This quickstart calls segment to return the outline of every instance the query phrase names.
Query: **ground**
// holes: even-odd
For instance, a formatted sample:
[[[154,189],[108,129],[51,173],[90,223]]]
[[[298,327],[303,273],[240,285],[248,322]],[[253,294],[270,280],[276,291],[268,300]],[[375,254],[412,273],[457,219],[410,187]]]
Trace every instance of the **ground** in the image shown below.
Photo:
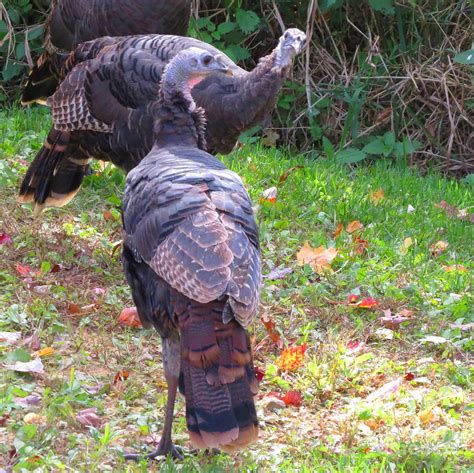
[[[89,176],[75,200],[63,209],[50,210],[35,220],[29,208],[14,201],[19,181],[46,134],[48,113],[37,109],[0,112],[0,286],[0,466],[18,471],[41,469],[45,471],[307,471],[367,472],[390,471],[474,471],[474,405],[472,397],[473,358],[472,241],[473,186],[469,181],[453,181],[431,172],[424,176],[402,164],[381,160],[363,168],[340,167],[329,159],[310,155],[293,157],[271,148],[244,148],[223,160],[242,176],[255,203],[261,234],[264,281],[261,310],[251,329],[256,365],[263,378],[257,404],[262,429],[258,443],[238,455],[187,454],[183,462],[126,463],[121,453],[152,446],[159,437],[164,412],[165,390],[158,337],[153,331],[125,326],[117,321],[122,309],[133,305],[120,264],[120,198],[124,177],[110,166]],[[174,428],[176,444],[187,447],[183,401],[179,400]],[[300,358],[290,361],[286,347],[301,347]],[[276,186],[276,197],[261,193]]]

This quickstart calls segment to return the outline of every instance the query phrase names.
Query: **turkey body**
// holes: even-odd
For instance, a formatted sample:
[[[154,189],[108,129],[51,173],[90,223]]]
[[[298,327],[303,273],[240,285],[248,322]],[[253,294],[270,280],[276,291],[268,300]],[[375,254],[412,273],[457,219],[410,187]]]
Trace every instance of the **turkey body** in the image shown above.
[[[67,57],[67,53],[74,50],[81,43],[105,36],[120,36],[142,34],[163,34],[186,35],[191,11],[191,0],[57,0],[52,2],[51,9],[45,24],[44,52],[40,57],[30,76],[22,97],[22,103],[26,104],[34,102],[42,103],[57,89],[61,76],[61,70]]]
[[[227,153],[232,150],[241,133],[261,122],[272,110],[289,68],[288,63],[279,64],[279,49],[263,58],[254,70],[246,72],[211,45],[192,38],[163,35],[143,35],[133,37],[115,38],[107,37],[82,44],[70,55],[63,68],[64,79],[57,91],[47,102],[51,105],[54,125],[49,136],[25,176],[20,191],[20,202],[34,202],[37,213],[47,206],[60,206],[65,204],[77,193],[90,158],[113,162],[127,172],[134,168],[150,150],[153,144],[153,109],[164,68],[179,52],[192,47],[198,47],[224,57],[232,76],[222,73],[195,80],[191,93],[197,105],[205,109],[207,118],[206,139],[210,153]]]
[[[203,111],[196,108],[191,96],[181,92],[169,71],[170,77],[163,85],[159,105],[154,112],[154,144],[150,152],[127,176],[123,202],[123,261],[125,274],[142,323],[156,328],[163,341],[163,358],[168,388],[167,418],[158,455],[172,452],[170,419],[172,419],[175,390],[178,383],[186,401],[186,421],[191,441],[196,448],[218,447],[231,452],[256,440],[258,433],[258,424],[253,398],[258,388],[253,366],[249,337],[246,331],[254,316],[259,302],[261,280],[260,253],[257,228],[248,194],[239,176],[225,167],[219,160],[199,147],[205,147]],[[189,88],[189,83],[184,79],[182,87]]]

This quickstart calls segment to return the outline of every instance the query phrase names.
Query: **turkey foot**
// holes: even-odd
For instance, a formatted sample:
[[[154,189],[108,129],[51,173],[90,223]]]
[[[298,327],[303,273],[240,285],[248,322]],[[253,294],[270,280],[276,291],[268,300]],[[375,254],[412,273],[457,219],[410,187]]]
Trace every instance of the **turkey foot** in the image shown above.
[[[127,460],[131,460],[138,461],[143,458],[148,460],[157,458],[161,456],[165,457],[169,454],[173,459],[182,461],[184,458],[182,449],[176,446],[170,441],[160,441],[157,449],[153,451],[146,454],[137,454],[139,453],[131,454],[125,454],[124,457]]]

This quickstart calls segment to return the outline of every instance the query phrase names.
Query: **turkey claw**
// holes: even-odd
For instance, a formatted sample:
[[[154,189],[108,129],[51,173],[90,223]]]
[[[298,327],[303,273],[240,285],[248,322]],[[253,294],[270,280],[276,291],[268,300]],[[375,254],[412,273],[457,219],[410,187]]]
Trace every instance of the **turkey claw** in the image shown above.
[[[180,461],[184,460],[183,452],[184,454],[184,450],[172,444],[168,447],[164,447],[160,446],[155,450],[149,453],[145,454],[141,454],[137,453],[133,454],[131,453],[123,455],[126,460],[133,460],[138,462],[142,459],[153,460],[160,456],[165,457],[169,455],[174,459]]]

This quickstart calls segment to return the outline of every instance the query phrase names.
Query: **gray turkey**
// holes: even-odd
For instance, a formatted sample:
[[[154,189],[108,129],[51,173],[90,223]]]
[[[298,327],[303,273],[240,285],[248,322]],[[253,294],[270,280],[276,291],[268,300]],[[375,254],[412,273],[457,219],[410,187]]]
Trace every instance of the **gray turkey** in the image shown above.
[[[255,440],[258,434],[258,422],[253,398],[259,388],[253,367],[249,337],[246,331],[257,309],[261,284],[260,255],[257,228],[248,194],[239,176],[228,169],[216,158],[205,151],[204,111],[196,106],[189,90],[195,79],[214,72],[227,70],[226,59],[199,48],[191,48],[176,55],[165,70],[158,101],[149,108],[153,122],[153,146],[149,154],[127,176],[123,204],[123,266],[143,326],[154,326],[162,338],[164,370],[168,386],[168,399],[162,437],[157,449],[148,458],[169,454],[179,456],[171,440],[174,405],[178,385],[186,400],[186,422],[192,445],[197,448],[220,448],[226,451],[242,448]],[[140,455],[130,454],[125,458],[138,459]]]
[[[139,34],[164,34],[185,35],[188,27],[191,9],[191,0],[54,0],[51,5],[51,9],[45,24],[44,52],[38,60],[30,75],[22,96],[22,104],[28,104],[34,102],[43,103],[57,88],[62,68],[69,52],[74,50],[78,44],[104,36],[119,36]]]
[[[46,206],[60,206],[66,204],[78,191],[91,158],[110,161],[128,173],[149,152],[153,144],[153,121],[152,112],[164,68],[176,54],[191,47],[199,47],[213,54],[222,54],[214,47],[197,39],[162,35],[148,35],[122,38],[106,37],[80,45],[69,57],[63,69],[65,78],[56,92],[47,102],[51,105],[54,125],[44,145],[30,166],[21,186],[19,202],[33,202],[37,214]],[[301,50],[306,36],[296,28],[285,31],[274,51],[262,59],[254,70],[247,72],[237,66],[227,56],[222,55],[229,70],[228,74],[220,73],[207,77],[193,78],[191,93],[197,105],[205,109],[207,118],[206,139],[210,153],[228,153],[233,149],[241,133],[260,123],[271,111],[294,58]]]

